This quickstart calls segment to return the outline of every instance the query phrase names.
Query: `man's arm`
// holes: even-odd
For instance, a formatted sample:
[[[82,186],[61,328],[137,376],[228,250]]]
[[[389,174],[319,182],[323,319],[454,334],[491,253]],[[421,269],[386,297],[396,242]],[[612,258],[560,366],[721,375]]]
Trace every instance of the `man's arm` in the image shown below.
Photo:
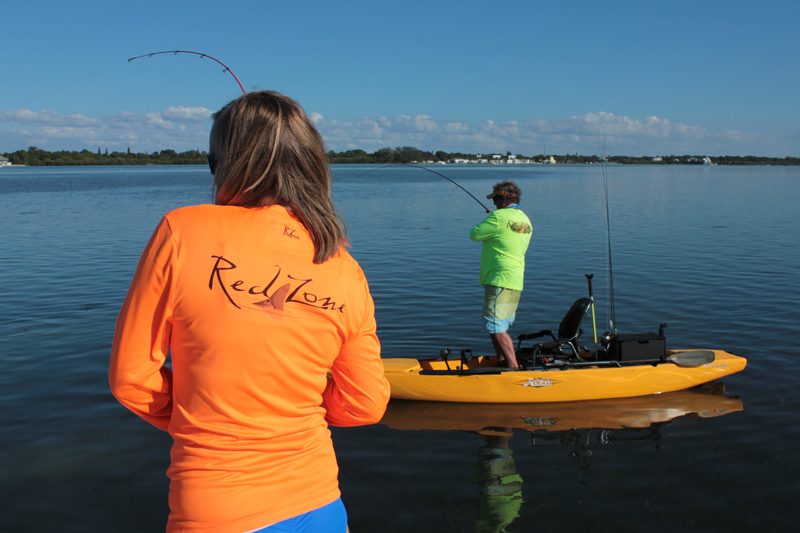
[[[493,213],[480,223],[471,229],[469,234],[469,238],[474,241],[484,241],[492,238],[496,235],[498,222],[496,213]]]

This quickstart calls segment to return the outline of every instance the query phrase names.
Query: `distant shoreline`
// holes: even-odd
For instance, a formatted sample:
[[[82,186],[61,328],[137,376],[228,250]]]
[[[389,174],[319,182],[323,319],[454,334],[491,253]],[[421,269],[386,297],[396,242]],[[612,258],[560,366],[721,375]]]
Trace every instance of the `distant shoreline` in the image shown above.
[[[394,149],[386,147],[371,153],[359,149],[342,152],[329,151],[327,155],[330,164],[371,164],[376,165],[399,164],[449,164],[462,165],[467,164],[509,165],[588,164],[703,165],[764,166],[800,166],[800,158],[794,157],[777,158],[754,156],[706,156],[702,155],[630,156],[608,156],[604,161],[595,155],[581,155],[577,154],[525,156],[521,154],[472,154],[423,151],[413,147],[399,147]],[[207,165],[207,152],[196,150],[179,153],[170,149],[149,153],[113,152],[109,154],[107,149],[103,153],[99,148],[96,153],[88,150],[51,152],[34,147],[0,155],[0,168],[8,168],[50,166],[127,166],[150,165]]]

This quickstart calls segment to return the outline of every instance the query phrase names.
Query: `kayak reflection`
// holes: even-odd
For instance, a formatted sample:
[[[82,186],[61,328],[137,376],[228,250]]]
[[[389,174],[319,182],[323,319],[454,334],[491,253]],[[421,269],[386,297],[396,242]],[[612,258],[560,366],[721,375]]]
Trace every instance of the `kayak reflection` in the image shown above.
[[[604,447],[614,442],[648,440],[657,442],[662,438],[661,429],[679,417],[711,418],[743,410],[743,403],[737,396],[724,395],[724,384],[715,382],[690,389],[657,395],[619,399],[554,403],[488,404],[391,400],[381,423],[395,429],[420,430],[446,430],[472,432],[485,435],[485,442],[477,450],[478,459],[474,466],[476,472],[469,480],[477,485],[479,512],[474,531],[478,533],[505,533],[520,513],[523,502],[522,490],[523,480],[512,457],[510,441],[515,428],[530,431],[532,447],[565,446],[581,471],[589,470],[593,447]]]
[[[469,431],[485,435],[510,434],[512,427],[533,431],[541,430],[556,431],[591,428],[604,429],[645,428],[685,416],[709,418],[743,410],[743,403],[737,396],[724,395],[724,384],[715,382],[690,389],[656,395],[604,400],[545,403],[501,404],[487,404],[391,400],[385,414],[380,423],[396,429]]]

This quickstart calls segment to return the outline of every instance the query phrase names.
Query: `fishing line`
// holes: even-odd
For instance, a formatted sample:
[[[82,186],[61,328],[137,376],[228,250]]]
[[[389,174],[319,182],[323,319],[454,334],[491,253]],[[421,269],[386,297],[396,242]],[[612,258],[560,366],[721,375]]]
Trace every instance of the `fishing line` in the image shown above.
[[[180,53],[187,54],[193,54],[201,57],[201,59],[206,57],[216,62],[224,67],[223,73],[227,72],[231,74],[238,84],[242,91],[246,95],[246,91],[238,78],[229,67],[217,59],[209,55],[193,51],[175,50],[173,51],[165,51],[146,54],[138,56],[128,59],[129,64],[133,60],[145,57],[151,57],[155,55],[168,54],[172,54],[176,55]]]
[[[613,275],[612,256],[610,230],[609,201],[608,198],[608,184],[606,164],[607,162],[605,150],[605,144],[604,125],[603,128],[603,143],[602,150],[594,126],[590,122],[598,147],[598,151],[600,152],[605,201],[607,228],[608,256],[608,268],[609,304],[609,329],[611,333],[616,333],[615,305],[614,300]]]
[[[475,200],[488,214],[492,212],[484,205],[473,195],[453,180],[442,174],[428,168],[421,166],[410,164],[404,164],[402,165],[387,165],[375,168],[368,171],[359,175],[359,177],[363,176],[373,171],[391,167],[403,166],[404,167],[412,167],[428,171],[437,175],[454,184],[455,185]]]

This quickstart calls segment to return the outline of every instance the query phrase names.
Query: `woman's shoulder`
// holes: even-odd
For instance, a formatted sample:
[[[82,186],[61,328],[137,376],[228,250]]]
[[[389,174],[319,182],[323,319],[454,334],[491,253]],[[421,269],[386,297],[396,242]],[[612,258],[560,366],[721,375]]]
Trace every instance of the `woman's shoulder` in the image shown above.
[[[263,220],[263,217],[274,217],[278,219],[292,220],[284,208],[251,208],[238,206],[203,204],[188,206],[178,208],[165,214],[165,216],[171,227],[179,226],[183,228],[203,228],[252,224],[256,220]]]
[[[200,220],[206,220],[211,216],[220,213],[220,206],[208,204],[203,204],[199,205],[185,206],[173,210],[165,214],[165,218],[172,222]]]
[[[326,271],[328,275],[340,280],[341,284],[347,284],[353,282],[360,284],[364,282],[366,278],[364,273],[361,267],[357,261],[348,251],[345,247],[341,247],[337,253],[324,262],[319,264],[315,264],[314,268],[322,271]]]
[[[338,265],[348,269],[352,269],[360,273],[362,272],[360,266],[356,260],[348,251],[347,247],[342,246],[337,253],[328,259],[323,265],[327,263],[333,265]]]

